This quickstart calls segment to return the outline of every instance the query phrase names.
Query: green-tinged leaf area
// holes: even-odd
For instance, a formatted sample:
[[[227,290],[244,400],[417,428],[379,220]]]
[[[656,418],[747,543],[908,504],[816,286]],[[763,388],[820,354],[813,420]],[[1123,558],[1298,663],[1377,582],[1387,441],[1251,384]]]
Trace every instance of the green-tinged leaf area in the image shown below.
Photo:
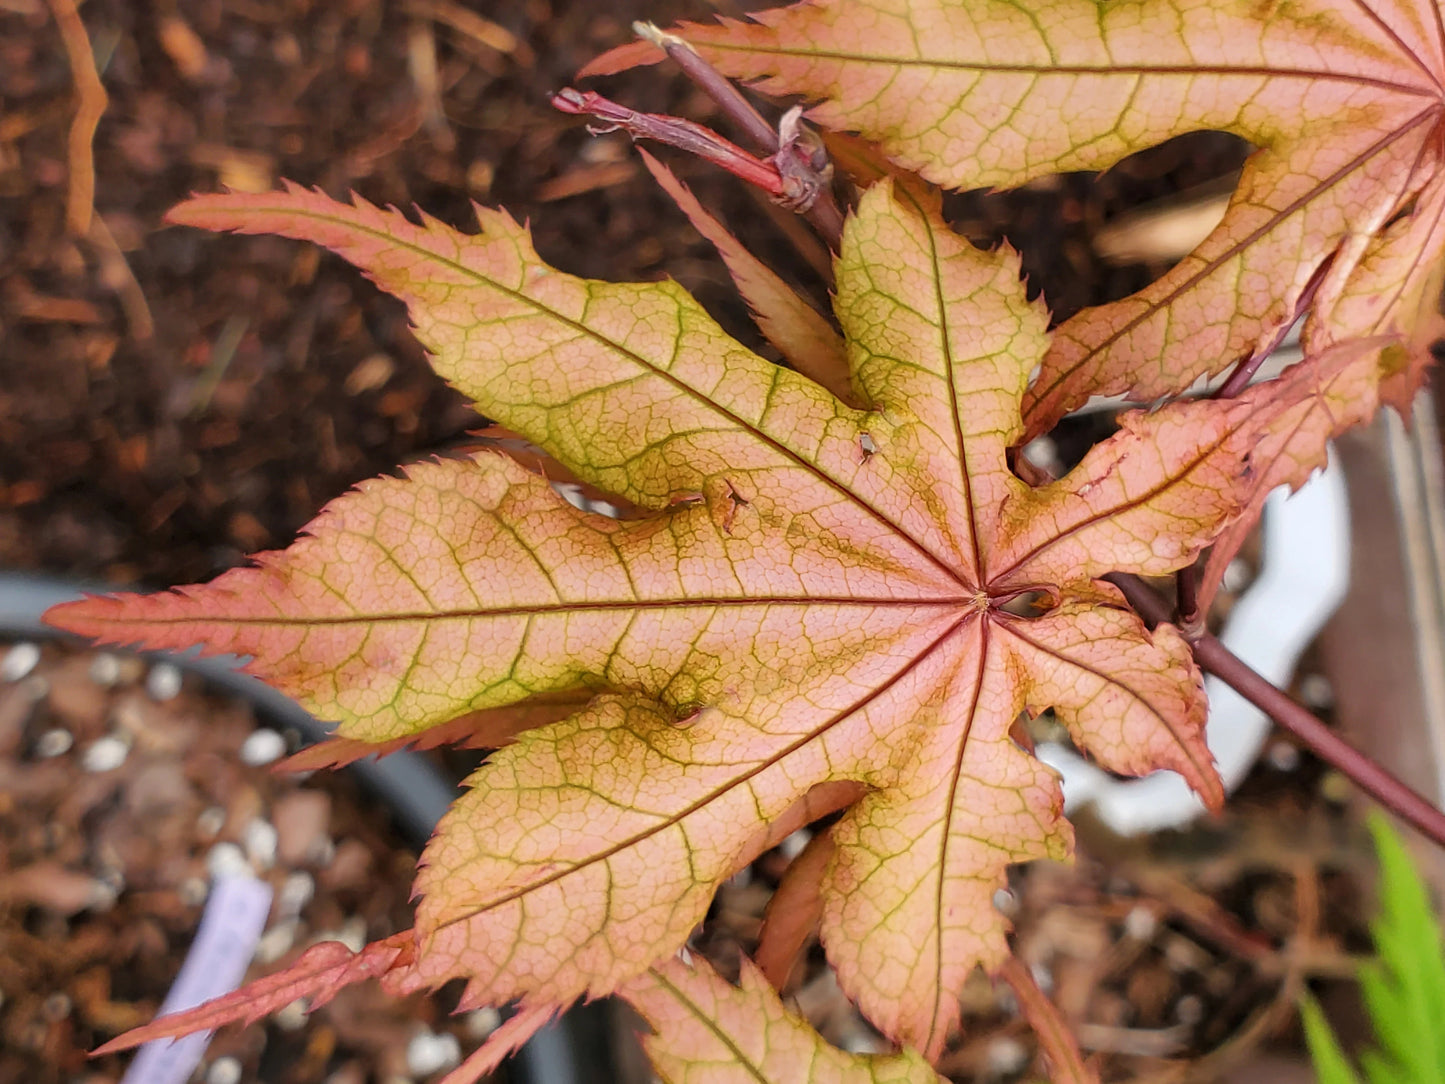
[[[1250,500],[1250,454],[1281,409],[1265,392],[1134,415],[1062,481],[1031,489],[1007,467],[1028,375],[1048,346],[1045,311],[1025,298],[1014,252],[979,252],[947,228],[932,197],[885,182],[869,190],[848,222],[836,268],[836,310],[862,411],[732,341],[677,285],[586,282],[541,263],[522,228],[500,212],[481,210],[478,235],[301,190],[195,198],[171,214],[180,223],[309,239],[340,253],[405,302],[438,370],[490,416],[584,482],[641,506],[638,518],[617,521],[575,509],[497,442],[466,458],[414,465],[404,477],[373,479],[329,505],[292,547],[203,585],[150,596],[100,597],[52,610],[53,623],[99,639],[250,654],[252,670],[339,726],[340,738],[385,748],[440,726],[502,745],[473,776],[427,848],[418,880],[415,950],[385,975],[402,992],[465,979],[464,1005],[518,1003],[530,1021],[575,999],[614,993],[673,955],[704,916],[717,885],[808,815],[858,798],[832,827],[835,852],[821,883],[823,938],[844,988],[889,1037],[934,1059],[958,1021],[958,994],[970,970],[1006,959],[1006,924],[990,902],[1010,864],[1070,851],[1056,777],[1008,738],[1019,712],[1052,708],[1083,749],[1111,771],[1179,770],[1212,805],[1223,797],[1202,737],[1205,699],[1187,644],[1167,625],[1150,632],[1098,576],[1117,570],[1163,575],[1194,559]]]
[[[677,31],[723,72],[814,101],[809,117],[837,130],[861,132],[900,164],[948,187],[1015,186],[1048,173],[1108,168],[1127,155],[1187,132],[1211,128],[1236,133],[1256,145],[1222,223],[1177,267],[1131,298],[1079,313],[1061,326],[1023,405],[1031,435],[1042,431],[1093,394],[1125,393],[1142,402],[1180,391],[1270,343],[1315,296],[1304,338],[1307,354],[1359,335],[1397,334],[1413,342],[1428,315],[1418,303],[1445,253],[1441,228],[1442,119],[1445,115],[1445,26],[1438,0],[1300,0],[1286,4],[1237,0],[1024,0],[810,0],[719,25],[683,25]],[[626,46],[593,66],[600,72],[649,58]],[[1420,381],[1418,363],[1385,396],[1402,404]]]
[[[738,987],[728,984],[703,960],[688,965],[675,958],[662,961],[624,987],[622,992],[655,1030],[643,1039],[655,1069],[666,1084],[793,1084],[798,1081],[825,1081],[829,1084],[942,1084],[943,1080],[916,1051],[886,1056],[852,1055],[830,1046],[799,1016],[785,1007],[754,966],[744,958]]]

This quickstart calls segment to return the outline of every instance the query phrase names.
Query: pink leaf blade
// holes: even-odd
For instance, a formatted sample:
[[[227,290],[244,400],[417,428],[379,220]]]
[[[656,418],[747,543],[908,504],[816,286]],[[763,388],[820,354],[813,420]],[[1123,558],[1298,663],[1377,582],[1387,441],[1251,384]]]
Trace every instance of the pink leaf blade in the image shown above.
[[[1201,612],[1208,612],[1223,582],[1225,572],[1253,530],[1271,492],[1284,484],[1295,490],[1326,462],[1327,441],[1374,416],[1379,406],[1381,393],[1389,378],[1389,358],[1404,355],[1407,349],[1397,340],[1353,339],[1293,366],[1280,377],[1251,391],[1259,422],[1259,437],[1251,459],[1254,468],[1243,513],[1218,537],[1203,563],[1197,597]]]
[[[762,828],[794,811],[799,795],[825,782],[837,797],[824,799],[823,810],[858,794],[840,781],[887,780],[912,744],[911,732],[937,716],[936,690],[957,650],[950,615],[917,613],[909,619],[875,616],[857,630],[855,643],[872,649],[845,677],[800,671],[733,694],[726,711],[710,707],[682,721],[635,697],[599,697],[587,710],[544,730],[527,732],[481,767],[428,846],[417,882],[417,924],[424,948],[410,988],[433,987],[452,978],[473,976],[497,1002],[524,995],[559,1003],[606,993],[636,972],[637,961],[674,952],[705,913],[716,886],[777,839]],[[518,957],[514,946],[522,935],[549,947],[544,957]],[[919,719],[881,743],[889,719]],[[578,780],[574,764],[619,765]],[[494,826],[482,835],[472,825]],[[794,640],[811,635],[801,626]]]
[[[1180,773],[1210,809],[1221,809],[1225,793],[1203,734],[1208,713],[1202,677],[1187,643],[1172,626],[1162,625],[1150,632],[1132,611],[1100,605],[1097,599],[1071,598],[1038,619],[1001,621],[1000,644],[1029,675],[1026,707],[1033,712],[1048,705],[1068,728],[1076,743],[1109,771],[1137,777],[1162,768]]]
[[[1106,168],[1133,151],[1200,127],[1234,130],[1264,146],[1286,126],[1277,117],[1298,113],[1307,99],[1316,118],[1335,119],[1335,110],[1366,112],[1379,96],[1425,110],[1437,95],[1436,68],[1422,64],[1367,7],[1319,1],[1261,20],[1247,3],[1226,3],[1198,9],[1158,0],[1098,14],[1080,0],[1037,0],[1024,8],[993,0],[961,10],[943,0],[831,0],[757,12],[745,20],[719,19],[717,25],[683,24],[675,31],[727,75],[753,80],[767,93],[804,94],[817,102],[809,116],[828,127],[856,131],[882,144],[891,158],[937,183],[952,187],[1012,187],[1048,173]]]
[[[1329,277],[1345,282],[1352,278],[1370,238],[1421,183],[1414,165],[1432,136],[1427,116],[1403,118],[1377,148],[1365,148],[1347,171],[1302,166],[1287,174],[1269,152],[1259,152],[1250,164],[1223,222],[1191,254],[1153,284],[1128,299],[1077,314],[1058,329],[1055,342],[1024,404],[1030,432],[1040,432],[1093,395],[1127,394],[1140,402],[1185,390],[1197,377],[1215,374],[1274,340],[1298,315],[1314,278],[1330,260]],[[1325,142],[1293,149],[1296,158],[1329,160],[1337,144]],[[1328,290],[1315,299],[1313,320],[1334,323]]]
[[[324,720],[337,720],[341,737],[384,743],[448,722],[460,714],[616,680],[649,683],[633,667],[658,665],[666,656],[626,638],[644,612],[649,623],[673,613],[672,664],[681,667],[691,652],[688,628],[705,629],[716,606],[727,606],[752,627],[757,649],[777,635],[797,635],[796,617],[814,599],[861,610],[880,604],[897,619],[954,592],[933,570],[919,578],[878,550],[880,544],[913,565],[908,543],[837,516],[848,504],[827,492],[809,509],[807,489],[787,474],[763,476],[741,504],[694,505],[658,519],[622,523],[573,510],[540,479],[509,459],[485,452],[471,459],[415,464],[406,479],[376,479],[332,503],[291,551],[263,556],[260,568],[232,570],[207,586],[153,595],[89,600],[52,609],[46,619],[81,635],[163,649],[184,649],[202,641],[211,649],[258,657],[249,668]],[[791,514],[782,521],[761,515],[772,494]],[[630,641],[642,656],[629,662],[624,649]],[[809,537],[827,543],[810,553]],[[732,570],[719,580],[719,560]],[[855,542],[863,548],[840,563]]]
[[[1271,487],[1292,477],[1301,482],[1311,467],[1323,461],[1323,438],[1316,435],[1312,451],[1305,451],[1309,430],[1295,432],[1300,420],[1289,420],[1288,411],[1317,398],[1314,390],[1321,378],[1310,361],[1291,370],[1280,380],[1255,385],[1233,400],[1175,402],[1152,412],[1130,411],[1120,417],[1120,431],[1094,447],[1064,479],[1014,495],[1003,510],[994,584],[997,588],[1069,581],[1071,576],[1099,578],[1112,569],[1158,576],[1184,567],[1240,517],[1257,508]],[[1338,406],[1356,421],[1374,410],[1375,391],[1354,382],[1355,406]],[[1284,446],[1293,440],[1293,454],[1311,461],[1301,469],[1280,462],[1281,475],[1272,466]],[[1379,339],[1355,341],[1347,350],[1357,355],[1381,344]],[[1357,377],[1368,371],[1362,366],[1353,370]]]
[[[1442,284],[1445,277],[1445,174],[1437,174],[1420,193],[1411,210],[1371,239],[1354,274],[1337,286],[1335,294],[1327,299],[1330,319],[1310,318],[1301,339],[1306,355],[1313,356],[1384,338],[1380,360],[1380,398],[1408,418],[1415,393],[1425,380],[1425,371],[1432,362],[1431,348],[1445,337],[1445,319],[1441,313]]]

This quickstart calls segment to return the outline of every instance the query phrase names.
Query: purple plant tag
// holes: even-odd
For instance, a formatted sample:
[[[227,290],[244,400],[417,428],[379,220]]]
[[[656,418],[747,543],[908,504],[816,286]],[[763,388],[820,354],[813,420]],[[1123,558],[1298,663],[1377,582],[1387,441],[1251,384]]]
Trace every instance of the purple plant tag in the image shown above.
[[[161,1006],[161,1015],[187,1009],[234,990],[243,978],[265,926],[272,900],[272,889],[266,882],[247,876],[227,876],[214,881],[195,938],[178,975]],[[203,1056],[212,1033],[207,1030],[175,1040],[159,1039],[144,1044],[122,1078],[122,1084],[185,1084]]]

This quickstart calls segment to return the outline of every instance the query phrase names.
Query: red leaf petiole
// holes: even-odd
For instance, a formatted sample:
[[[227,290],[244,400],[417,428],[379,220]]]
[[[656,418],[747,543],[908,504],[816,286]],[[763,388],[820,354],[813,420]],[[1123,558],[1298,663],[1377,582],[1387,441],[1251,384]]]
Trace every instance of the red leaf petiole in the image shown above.
[[[649,139],[673,145],[715,164],[767,192],[780,202],[789,201],[799,194],[790,190],[776,165],[756,157],[710,129],[689,120],[669,115],[635,111],[592,91],[581,91],[568,87],[557,92],[551,100],[554,107],[569,114],[595,117],[605,123],[605,127],[588,127],[594,135],[622,129],[634,139]]]

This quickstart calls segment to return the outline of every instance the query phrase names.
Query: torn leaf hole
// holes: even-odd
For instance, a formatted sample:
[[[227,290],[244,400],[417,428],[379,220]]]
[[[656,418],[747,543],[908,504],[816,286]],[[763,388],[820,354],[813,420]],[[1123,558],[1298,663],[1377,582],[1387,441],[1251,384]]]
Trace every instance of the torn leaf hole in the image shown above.
[[[1056,606],[1058,600],[1055,592],[1043,588],[1020,590],[1010,595],[993,599],[992,604],[994,609],[1020,617],[1029,618],[1038,616]]]
[[[737,491],[730,481],[724,480],[724,484],[727,489],[726,498],[729,503],[723,514],[723,528],[725,533],[731,534],[732,527],[739,509],[748,505],[749,501]]]
[[[668,506],[669,510],[678,510],[697,506],[705,502],[705,495],[699,491],[688,491],[677,494],[670,498]]]
[[[674,726],[680,729],[686,729],[698,721],[704,709],[705,705],[699,701],[688,701],[675,705],[672,710]]]

